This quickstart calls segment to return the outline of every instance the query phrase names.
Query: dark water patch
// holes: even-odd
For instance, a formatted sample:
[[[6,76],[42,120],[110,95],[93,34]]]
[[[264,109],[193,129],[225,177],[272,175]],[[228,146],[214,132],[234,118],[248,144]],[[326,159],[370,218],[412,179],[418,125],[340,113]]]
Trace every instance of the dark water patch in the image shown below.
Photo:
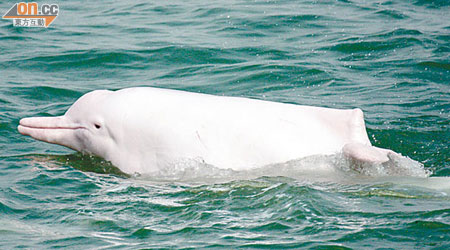
[[[347,42],[342,42],[329,48],[333,50],[344,53],[349,53],[372,52],[376,52],[401,48],[406,48],[413,45],[422,43],[419,39],[413,38],[395,38],[388,41],[369,41]]]
[[[433,53],[437,54],[448,53],[450,52],[450,46],[439,46],[433,50]]]
[[[411,64],[407,63],[401,65],[397,65],[397,70],[394,74],[394,76],[398,77],[414,79],[420,78],[424,82],[436,83],[440,85],[446,83],[450,78],[448,67],[448,63],[444,62],[440,60],[436,60],[431,62],[416,62]],[[429,87],[434,86],[431,84],[427,84]],[[448,91],[444,91],[444,93],[448,93]]]
[[[300,243],[296,242],[298,243],[278,243],[274,244],[268,243],[253,243],[243,244],[239,246],[239,249],[285,249],[294,248],[292,249],[300,248],[304,248],[311,244],[305,243]],[[332,249],[334,248],[329,248]]]
[[[246,38],[253,37],[254,39],[259,38],[261,38],[267,36],[265,33],[256,31],[250,31],[244,28],[243,28],[235,26],[231,27],[227,27],[220,30],[218,31],[227,34],[232,33],[234,37],[239,37]]]
[[[329,21],[329,19],[320,15],[316,15],[306,14],[304,15],[269,15],[258,20],[250,19],[233,19],[237,26],[242,27],[249,30],[260,30],[265,33],[270,32],[281,32],[285,30],[290,27],[309,28],[325,27],[325,23],[321,24],[321,22]]]
[[[159,23],[158,23],[159,25],[175,27],[185,27],[186,25],[191,26],[203,25],[203,23],[201,22],[195,22],[177,21],[167,21]]]
[[[36,86],[37,87],[30,86],[26,88],[22,87],[12,87],[4,91],[11,95],[16,96],[11,100],[11,104],[5,107],[5,111],[8,110],[8,113],[4,113],[6,117],[10,117],[7,121],[11,129],[3,132],[10,131],[16,132],[16,128],[21,118],[35,116],[51,116],[62,115],[72,103],[82,95],[86,90],[81,90],[71,89],[61,86],[55,87],[50,84],[46,85]],[[29,107],[23,112],[17,112],[17,106],[22,106]]]
[[[419,221],[415,221],[409,224],[409,230],[415,230],[419,231],[424,230],[436,230],[436,232],[434,233],[441,234],[450,233],[450,225],[441,222],[433,221],[425,221],[417,220]]]
[[[45,56],[34,57],[27,60],[18,60],[8,62],[9,66],[34,68],[42,71],[42,63],[55,70],[68,70],[81,69],[85,68],[90,69],[98,67],[111,68],[111,69],[123,67],[133,69],[143,69],[148,68],[155,63],[162,66],[166,63],[186,65],[194,65],[199,63],[220,64],[241,62],[222,56],[226,54],[221,50],[213,49],[197,48],[182,46],[169,46],[161,48],[127,51],[103,51],[99,50],[83,51],[75,51],[65,55]]]
[[[84,38],[86,36],[93,35],[89,33],[89,32],[81,30],[75,29],[66,29],[68,30],[60,31],[55,31],[54,34],[56,36],[66,36],[77,37]]]
[[[447,49],[449,45],[448,42],[450,38],[450,35],[446,34],[438,34],[433,36],[436,40],[444,42],[445,45],[447,45]],[[450,26],[447,27],[445,28],[450,30]]]
[[[114,52],[104,52],[93,50],[95,51],[75,51],[61,55],[43,56],[39,56],[23,60],[17,60],[8,62],[8,67],[19,67],[38,70],[49,70],[50,68],[53,70],[73,70],[79,68],[89,68],[102,66],[107,68],[116,64],[128,64],[132,66],[133,62],[137,61],[140,57],[132,53]]]
[[[63,55],[43,56],[34,57],[24,60],[14,60],[2,63],[6,67],[25,67],[32,70],[45,70],[50,69],[59,71],[85,69],[93,69],[97,67],[110,68],[112,69],[125,67],[132,69],[141,69],[148,68],[155,63],[162,66],[166,63],[186,65],[195,65],[200,63],[215,64],[226,64],[241,62],[241,60],[231,59],[229,52],[218,49],[213,49],[199,48],[180,46],[170,46],[168,47],[130,51],[103,51],[99,50],[81,51],[74,51]],[[272,55],[276,52],[270,51],[268,53]]]
[[[147,33],[149,34],[158,32],[158,30],[147,27],[132,27],[128,28],[124,28],[124,30],[123,31],[127,33]]]
[[[129,232],[128,228],[125,228],[118,225],[117,224],[114,220],[110,220],[106,219],[102,220],[98,219],[89,219],[88,222],[89,225],[92,230],[104,232]]]
[[[239,55],[249,55],[260,60],[269,60],[278,61],[284,59],[289,59],[290,57],[290,53],[286,51],[262,46],[263,47],[243,47],[234,49],[231,51]]]
[[[203,65],[198,65],[182,67],[177,68],[155,79],[174,79],[179,78],[190,77],[195,76],[199,74],[206,74],[204,73],[213,71],[213,68],[218,68],[218,66],[211,65],[207,64],[201,64]]]
[[[417,65],[419,65],[426,68],[427,69],[431,67],[435,68],[436,69],[444,70],[447,72],[445,73],[450,73],[450,63],[448,62],[443,62],[431,61],[427,61],[425,62],[421,62]]]
[[[154,230],[146,228],[140,228],[131,234],[131,237],[135,238],[144,239],[148,238],[153,235],[156,234],[158,234],[159,233]]]
[[[390,125],[394,125],[400,129],[414,131],[419,132],[438,132],[440,131],[445,132],[449,121],[444,118],[437,115],[437,112],[435,115],[429,114],[431,115],[424,115],[420,114],[420,115],[411,116],[395,120],[396,121],[389,122]],[[418,105],[415,103],[408,103],[404,105],[407,108],[413,108]]]
[[[24,36],[11,35],[7,36],[9,35],[1,35],[0,38],[0,42],[5,41],[29,41],[34,40],[33,38]]]
[[[359,232],[351,233],[337,240],[332,241],[338,243],[346,243],[347,246],[352,247],[375,248],[389,249],[393,247],[396,248],[413,248],[419,246],[414,243],[414,238],[407,236],[403,234],[398,236],[393,236],[396,231],[381,227],[376,229],[361,229]],[[383,241],[374,244],[372,240],[382,237]]]
[[[12,215],[23,214],[28,212],[26,208],[21,209],[15,208],[12,205],[12,203],[9,207],[8,205],[3,203],[0,200],[0,212],[1,212],[3,216],[8,215]]]
[[[99,245],[98,239],[93,239],[92,237],[84,236],[69,236],[65,237],[61,237],[56,239],[47,240],[43,240],[40,244],[50,246],[48,247],[55,248],[63,248],[69,246],[75,246],[78,248],[84,248],[84,247],[88,248],[94,245]]]
[[[52,223],[56,221],[61,224],[65,224],[69,221],[73,220],[72,216],[78,213],[78,209],[70,208],[56,208],[49,206],[50,201],[41,201],[40,208],[28,208],[28,213],[21,218],[22,220],[27,221],[41,221],[45,223]]]
[[[420,6],[424,6],[428,8],[437,8],[446,7],[450,5],[450,4],[448,1],[444,0],[429,0],[431,1],[423,0],[418,0],[414,2],[415,5]]]
[[[191,78],[197,79],[197,73],[208,75],[214,80],[209,80],[207,84],[215,85],[222,84],[230,87],[236,90],[247,91],[252,94],[261,93],[268,93],[283,90],[289,91],[293,88],[298,87],[318,86],[322,84],[331,84],[332,76],[327,72],[315,68],[311,68],[300,65],[280,65],[264,63],[244,63],[237,64],[211,67],[210,65],[193,69],[184,67],[181,71],[177,70],[166,75],[161,79],[176,77],[181,72],[181,76]],[[247,86],[253,86],[250,90]]]
[[[53,159],[71,166],[78,170],[92,172],[102,174],[106,174],[104,173],[115,175],[121,177],[128,177],[130,176],[124,173],[114,166],[109,162],[101,158],[89,155],[85,155],[80,153],[75,153],[75,154],[56,156],[53,157]]]
[[[3,204],[7,206],[7,207],[11,207],[14,211],[18,213],[22,213],[27,211],[28,205],[30,203],[41,203],[41,201],[38,197],[32,196],[34,195],[20,185],[14,185],[16,186],[11,186],[3,189],[5,198],[11,202],[10,204]]]
[[[305,21],[310,21],[325,20],[328,18],[327,17],[320,15],[308,14],[304,14],[302,15],[273,15],[268,17],[268,20],[280,21],[287,24],[295,24],[302,23]]]
[[[334,250],[349,250],[353,248],[346,247],[342,245],[336,244],[337,245],[329,244],[325,244],[321,245],[319,244],[318,246],[314,246],[308,249],[315,250],[329,250],[327,249]]]
[[[374,34],[369,36],[370,37],[387,38],[398,37],[419,37],[423,36],[423,34],[420,30],[414,29],[399,28],[395,28],[394,30],[386,32],[382,32],[378,34]]]
[[[194,10],[193,13],[195,13],[196,17],[203,18],[209,18],[207,17],[215,18],[218,16],[230,13],[230,9],[225,8],[221,7],[212,7],[210,8],[202,7]]]
[[[291,228],[291,227],[281,223],[276,222],[272,222],[267,224],[258,226],[254,228],[251,228],[250,231],[260,232],[263,231],[275,231],[279,232],[280,231],[284,231],[286,234],[288,229],[289,231]]]
[[[279,65],[262,65],[256,69],[252,70],[247,73],[241,73],[241,76],[234,77],[229,82],[233,84],[241,82],[253,83],[257,86],[254,91],[270,92],[285,89],[291,89],[295,86],[312,86],[327,82],[331,79],[331,76],[326,72],[316,69],[310,69],[299,66]]]
[[[74,100],[80,97],[81,93],[79,91],[69,88],[69,86],[65,87],[60,86],[56,87],[51,85],[47,86],[40,84],[36,86],[24,87],[16,87],[12,88],[7,92],[13,93],[17,96],[19,96],[25,100],[30,101],[42,100],[44,102],[48,102],[52,100],[59,99],[57,100],[66,99],[70,99]]]
[[[130,16],[134,14],[134,11],[126,10],[120,7],[113,7],[111,8],[107,8],[101,11],[101,14],[105,16],[105,17],[109,16],[113,16],[116,18],[122,16]]]
[[[408,16],[403,13],[399,12],[395,10],[382,10],[378,11],[374,14],[380,15],[391,18],[396,19],[405,19],[409,18]]]
[[[114,166],[109,162],[101,158],[95,156],[78,153],[71,153],[73,154],[61,155],[49,155],[39,154],[29,155],[25,158],[31,160],[32,163],[39,164],[52,167],[54,169],[62,168],[66,166],[69,166],[75,169],[85,172],[91,172],[101,174],[105,174],[114,175],[120,177],[130,177],[130,175],[124,173]]]
[[[65,189],[67,193],[73,193],[86,192],[88,193],[97,190],[99,187],[94,183],[83,180],[84,175],[80,173],[72,172],[63,172],[56,175],[54,169],[51,176],[49,173],[42,173],[28,180],[24,180],[19,183],[21,185],[28,191],[38,193],[43,191],[48,194],[53,192],[57,193],[61,188]]]
[[[157,13],[164,15],[171,15],[181,13],[184,11],[182,7],[182,6],[177,5],[173,4],[169,4],[165,6],[156,6],[152,8],[152,12],[153,10],[156,14]]]
[[[133,5],[130,5],[126,4],[128,5],[124,8],[127,10],[133,10],[135,11],[144,9],[149,8],[153,6],[153,4],[146,2],[140,2],[142,3],[137,3]]]
[[[167,62],[173,64],[183,64],[188,65],[205,64],[229,64],[243,62],[240,60],[232,59],[232,57],[228,56],[226,51],[219,49],[205,48],[181,47],[173,46],[159,49],[142,51],[145,53],[149,52],[154,53],[157,57],[152,59],[162,63]]]
[[[390,87],[393,88],[408,89],[422,88],[429,89],[427,86],[424,86],[423,82],[415,81],[400,81],[402,82],[397,82],[393,85]]]

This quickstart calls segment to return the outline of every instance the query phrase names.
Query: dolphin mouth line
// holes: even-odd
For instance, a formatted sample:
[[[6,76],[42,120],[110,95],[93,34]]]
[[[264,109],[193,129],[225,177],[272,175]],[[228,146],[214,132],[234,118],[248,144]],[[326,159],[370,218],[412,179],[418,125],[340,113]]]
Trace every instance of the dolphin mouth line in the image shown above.
[[[38,135],[34,133],[44,133],[51,132],[53,133],[58,131],[66,133],[66,132],[73,133],[79,129],[85,129],[87,128],[80,126],[68,127],[54,126],[56,127],[35,126],[25,125],[19,124],[18,129],[19,133],[23,135],[27,135],[38,140],[49,142],[45,139],[43,139],[39,138],[43,135]]]
[[[18,125],[21,126],[25,128],[32,129],[47,129],[51,130],[62,129],[72,130],[81,129],[86,129],[86,128],[81,126],[71,127],[48,127],[36,126],[32,126],[20,124]]]

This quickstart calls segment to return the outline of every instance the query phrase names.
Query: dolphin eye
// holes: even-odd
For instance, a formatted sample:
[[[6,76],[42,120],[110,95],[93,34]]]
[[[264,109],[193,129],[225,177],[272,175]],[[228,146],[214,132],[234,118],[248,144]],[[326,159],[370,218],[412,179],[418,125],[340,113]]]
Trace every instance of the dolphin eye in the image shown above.
[[[96,129],[100,129],[101,127],[102,126],[96,123],[94,125]]]

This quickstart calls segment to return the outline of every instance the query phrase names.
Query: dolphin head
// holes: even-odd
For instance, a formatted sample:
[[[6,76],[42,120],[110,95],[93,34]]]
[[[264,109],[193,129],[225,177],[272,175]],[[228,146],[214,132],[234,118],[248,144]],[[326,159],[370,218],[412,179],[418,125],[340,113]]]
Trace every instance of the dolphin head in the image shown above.
[[[97,155],[106,159],[110,158],[115,146],[115,135],[109,123],[107,122],[114,112],[105,112],[107,98],[115,92],[107,90],[97,90],[88,93],[79,98],[67,111],[64,115],[55,117],[33,117],[21,119],[17,130],[22,134],[30,136],[35,139],[46,142],[65,146],[80,152]]]

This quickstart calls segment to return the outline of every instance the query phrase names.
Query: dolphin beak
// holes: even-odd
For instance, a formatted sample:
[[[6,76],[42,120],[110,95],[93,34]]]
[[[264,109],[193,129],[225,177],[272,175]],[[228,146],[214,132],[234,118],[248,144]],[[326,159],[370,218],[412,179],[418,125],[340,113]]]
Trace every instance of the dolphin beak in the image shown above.
[[[18,128],[18,130],[21,134],[29,136],[37,140],[60,145],[65,146],[71,148],[75,150],[79,150],[80,146],[76,139],[75,131],[79,129],[86,129],[83,127],[69,122],[66,116],[59,116],[57,117],[35,117],[25,118],[21,119]]]

